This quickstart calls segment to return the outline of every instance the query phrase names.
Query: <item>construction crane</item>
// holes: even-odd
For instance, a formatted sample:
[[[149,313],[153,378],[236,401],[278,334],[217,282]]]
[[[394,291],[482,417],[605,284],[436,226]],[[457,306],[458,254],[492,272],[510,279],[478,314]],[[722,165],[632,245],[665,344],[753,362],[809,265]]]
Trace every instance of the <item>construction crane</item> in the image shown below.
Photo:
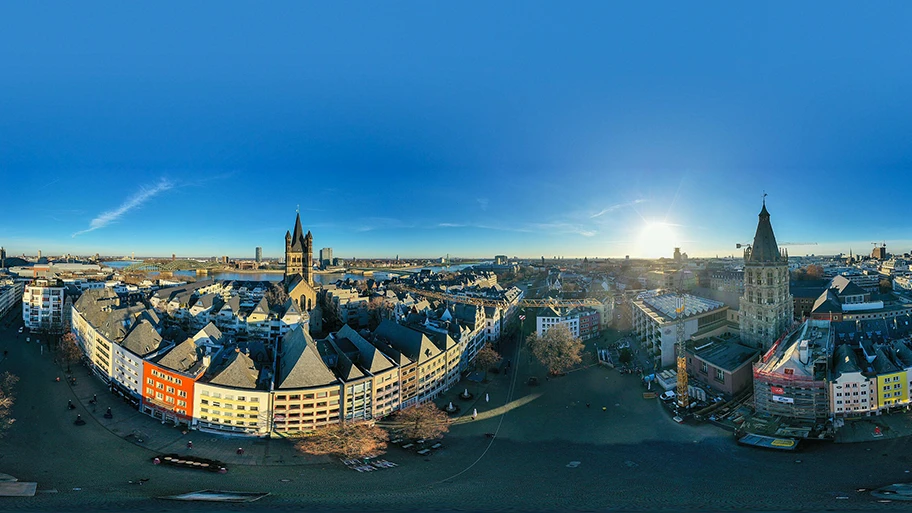
[[[677,378],[677,417],[683,419],[689,405],[688,378],[686,365],[685,336],[685,327],[684,318],[686,303],[686,296],[679,290],[677,293],[675,310],[677,323],[676,330],[676,356]]]

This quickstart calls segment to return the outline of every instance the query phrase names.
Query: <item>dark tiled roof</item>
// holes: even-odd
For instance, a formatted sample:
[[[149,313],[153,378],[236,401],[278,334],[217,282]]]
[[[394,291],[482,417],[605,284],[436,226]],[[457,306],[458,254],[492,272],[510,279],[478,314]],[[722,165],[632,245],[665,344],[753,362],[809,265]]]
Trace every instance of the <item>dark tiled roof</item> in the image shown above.
[[[201,356],[197,347],[193,339],[188,338],[183,342],[175,346],[160,357],[154,361],[159,365],[178,372],[189,372],[200,360]]]
[[[229,387],[248,389],[255,389],[259,388],[258,378],[259,372],[253,360],[243,353],[238,351],[230,351],[227,355],[227,360],[210,370],[211,379],[208,381],[213,384]]]
[[[280,359],[279,369],[277,369],[277,388],[283,389],[296,388],[304,388],[328,385],[338,382],[335,376],[327,367],[318,351],[315,343],[307,332],[299,326],[286,334],[282,342],[282,353]]]
[[[143,319],[136,323],[121,343],[123,347],[139,357],[143,357],[157,350],[164,344],[161,336],[149,321]]]
[[[423,333],[418,332],[396,323],[388,319],[384,319],[375,331],[375,335],[389,342],[391,346],[411,360],[421,363],[436,356],[440,351]]]
[[[766,210],[765,201],[763,207],[759,215],[759,220],[753,243],[751,247],[750,258],[747,262],[756,263],[771,263],[778,262],[782,259],[770,221],[770,213]]]
[[[841,344],[836,347],[833,358],[835,377],[837,378],[846,373],[855,372],[861,372],[861,369],[858,364],[856,353],[849,344]]]

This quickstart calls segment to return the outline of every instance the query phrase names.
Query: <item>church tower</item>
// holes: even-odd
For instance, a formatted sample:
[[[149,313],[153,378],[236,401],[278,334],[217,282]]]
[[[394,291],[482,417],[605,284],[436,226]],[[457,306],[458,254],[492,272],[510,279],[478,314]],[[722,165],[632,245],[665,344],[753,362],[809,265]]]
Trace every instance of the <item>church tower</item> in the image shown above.
[[[309,230],[304,236],[299,212],[296,216],[296,220],[293,233],[286,232],[285,239],[285,271],[284,276],[286,281],[291,277],[297,274],[301,274],[308,284],[313,285],[312,235]]]
[[[740,301],[740,339],[746,343],[767,350],[791,324],[793,317],[793,298],[789,292],[788,256],[786,251],[779,249],[770,221],[770,214],[765,207],[765,196],[753,244],[746,248],[744,254],[744,291]]]

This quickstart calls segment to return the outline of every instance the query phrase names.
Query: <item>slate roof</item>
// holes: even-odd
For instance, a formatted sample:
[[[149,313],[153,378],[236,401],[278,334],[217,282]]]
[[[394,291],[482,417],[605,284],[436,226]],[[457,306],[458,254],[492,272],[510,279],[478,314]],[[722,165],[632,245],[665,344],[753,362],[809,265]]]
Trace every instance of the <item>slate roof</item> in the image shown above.
[[[238,351],[231,351],[227,356],[227,360],[210,370],[207,374],[211,376],[209,383],[228,387],[248,389],[255,389],[260,388],[258,383],[259,371],[256,367],[255,362],[242,352]]]
[[[279,363],[276,382],[277,388],[283,389],[296,388],[304,388],[329,385],[337,382],[336,377],[325,364],[317,349],[316,344],[310,336],[302,327],[298,326],[286,334],[282,342],[282,352]]]
[[[140,357],[144,357],[159,349],[164,343],[163,339],[148,320],[143,319],[136,323],[127,335],[123,340],[120,345],[134,354]]]
[[[214,340],[215,341],[219,341],[222,337],[222,332],[210,321],[205,327],[201,329],[195,334],[194,338],[196,339],[204,336]]]
[[[293,233],[291,235],[291,250],[299,252],[304,251],[304,238],[302,226],[300,218],[300,213],[296,214],[296,219]]]
[[[173,347],[173,348],[154,360],[154,362],[161,366],[175,371],[187,373],[200,361],[201,357],[200,352],[193,339],[188,338],[183,342]]]
[[[835,292],[831,289],[827,289],[816,300],[812,309],[812,313],[818,314],[821,313],[842,313],[842,307]]]
[[[337,332],[336,337],[341,336],[348,340],[358,349],[359,353],[358,364],[370,373],[375,375],[394,367],[394,364],[375,346],[369,342],[348,325],[345,325]]]
[[[864,290],[854,282],[842,275],[837,275],[830,282],[829,288],[835,290],[838,296],[846,296],[863,295],[867,293]]]
[[[835,349],[833,358],[835,378],[839,378],[843,374],[853,372],[861,372],[861,368],[859,367],[856,353],[849,344],[839,344]]]
[[[769,263],[780,262],[782,259],[770,221],[770,215],[766,208],[765,200],[762,209],[759,215],[759,220],[748,262],[757,263]]]
[[[899,372],[901,369],[891,361],[884,351],[880,348],[875,348],[875,355],[876,355],[872,364],[875,370],[879,374],[886,374]]]
[[[398,324],[388,319],[384,319],[375,331],[375,335],[387,341],[395,349],[411,360],[422,363],[436,356],[440,351],[425,334],[419,332]]]

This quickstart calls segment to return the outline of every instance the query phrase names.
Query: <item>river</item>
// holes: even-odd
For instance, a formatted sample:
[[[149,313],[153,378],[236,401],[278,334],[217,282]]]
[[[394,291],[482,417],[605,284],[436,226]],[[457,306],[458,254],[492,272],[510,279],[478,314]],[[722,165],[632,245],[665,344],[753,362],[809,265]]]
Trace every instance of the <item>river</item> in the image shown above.
[[[280,271],[270,272],[262,272],[254,271],[246,272],[224,271],[210,273],[208,277],[217,280],[233,280],[278,282],[282,280],[284,274]],[[361,274],[348,273],[314,274],[314,282],[322,284],[333,283],[339,280],[362,280],[372,278]],[[451,272],[461,270],[471,266],[466,264],[447,266],[416,267],[410,270],[414,272],[424,269],[429,269],[435,273],[445,269]],[[188,270],[186,271],[176,271],[172,273],[174,278],[189,278],[204,279],[207,275],[197,275],[195,271]],[[104,265],[116,269],[122,269],[139,261],[117,261],[115,262],[105,262]],[[148,272],[147,276],[151,279],[159,278],[159,272]],[[408,271],[387,271],[393,273],[408,275]]]

